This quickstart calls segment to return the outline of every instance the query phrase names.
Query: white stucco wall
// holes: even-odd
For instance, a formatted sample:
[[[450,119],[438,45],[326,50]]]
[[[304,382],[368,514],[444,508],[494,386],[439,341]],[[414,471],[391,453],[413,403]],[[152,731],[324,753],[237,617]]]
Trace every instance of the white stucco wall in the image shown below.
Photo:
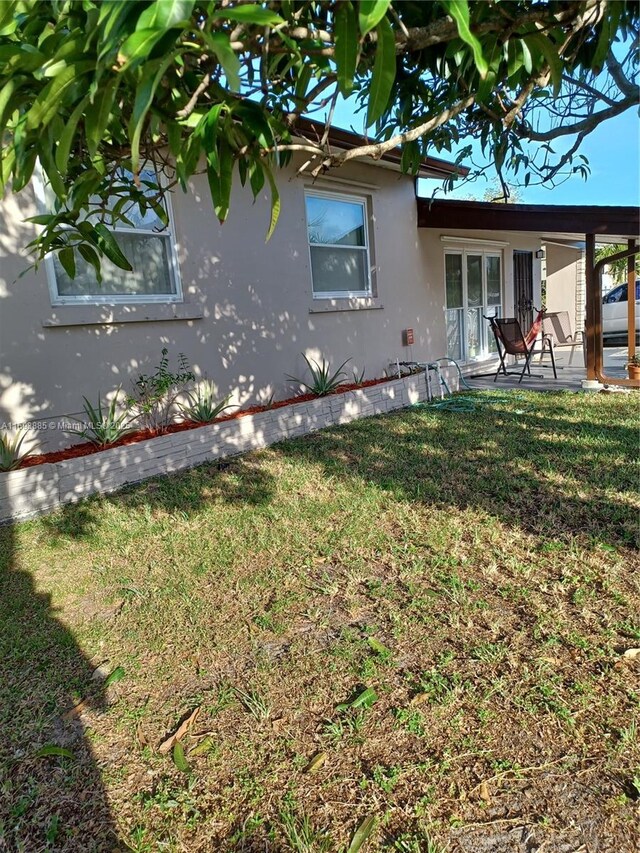
[[[561,246],[557,244],[547,243],[546,248],[546,307],[549,312],[555,312],[568,311],[572,332],[582,328],[584,319],[584,279],[580,279],[582,249],[569,246]]]
[[[290,171],[279,174],[283,213],[272,239],[265,244],[269,210],[266,197],[253,204],[251,194],[236,184],[228,222],[221,227],[213,213],[205,176],[194,178],[186,195],[178,191],[172,196],[184,303],[176,312],[192,319],[174,319],[172,306],[51,306],[45,267],[17,279],[27,265],[19,251],[34,235],[34,227],[22,220],[34,212],[34,201],[27,193],[0,201],[0,422],[58,422],[81,412],[83,394],[93,400],[121,385],[128,392],[138,372],[150,372],[159,361],[162,346],[168,347],[174,365],[179,351],[187,356],[196,373],[216,382],[221,397],[231,392],[235,403],[244,405],[292,396],[294,388],[285,375],[303,376],[305,366],[301,354],[329,359],[335,367],[349,358],[348,370],[365,368],[367,378],[381,376],[391,361],[414,359],[424,361],[445,355],[444,292],[444,249],[440,231],[418,229],[413,179],[373,165],[351,164],[333,180],[318,181],[317,187],[366,195],[370,208],[376,297],[368,303],[346,311],[312,298],[310,263],[307,246],[304,197],[305,181]],[[512,248],[536,250],[540,243],[534,235],[487,235],[504,241],[505,314],[512,308]],[[58,429],[37,432],[40,449],[50,449],[74,442]],[[403,347],[402,331],[414,328],[415,346]],[[535,297],[539,303],[540,265],[534,261]],[[479,232],[449,232],[476,240]]]

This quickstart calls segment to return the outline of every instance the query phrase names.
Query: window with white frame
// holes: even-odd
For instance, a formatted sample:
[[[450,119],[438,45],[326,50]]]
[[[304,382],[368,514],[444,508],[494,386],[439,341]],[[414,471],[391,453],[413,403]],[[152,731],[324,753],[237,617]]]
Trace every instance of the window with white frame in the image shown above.
[[[313,298],[334,298],[367,297],[372,295],[370,270],[367,205],[366,199],[360,197],[334,194],[323,192],[310,191],[305,194],[307,229],[311,265]]]
[[[164,222],[151,205],[143,213],[136,202],[127,203],[121,211],[130,223],[115,221],[109,227],[122,251],[133,267],[132,271],[122,270],[103,256],[101,264],[102,282],[98,281],[93,267],[76,252],[76,277],[71,279],[55,256],[48,257],[48,263],[53,305],[78,304],[156,302],[181,302],[182,294],[175,245],[175,234],[169,198],[167,193],[161,201],[168,221]],[[155,173],[142,171],[140,177],[146,195],[154,196],[157,192]],[[115,204],[118,200],[114,198],[109,202]]]
[[[445,251],[446,327],[448,356],[458,361],[471,361],[486,358],[496,351],[495,342],[488,323],[483,317],[502,316],[502,257],[500,252],[469,249]]]

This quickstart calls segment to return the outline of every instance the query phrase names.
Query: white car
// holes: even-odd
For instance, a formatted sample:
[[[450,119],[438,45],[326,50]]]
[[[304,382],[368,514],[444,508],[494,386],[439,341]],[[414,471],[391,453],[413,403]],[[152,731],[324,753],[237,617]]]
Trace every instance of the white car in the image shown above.
[[[626,336],[628,325],[628,301],[627,294],[628,286],[625,282],[607,293],[603,298],[602,311],[602,322],[603,338]],[[640,330],[640,280],[637,280],[636,287],[635,326],[637,335]]]

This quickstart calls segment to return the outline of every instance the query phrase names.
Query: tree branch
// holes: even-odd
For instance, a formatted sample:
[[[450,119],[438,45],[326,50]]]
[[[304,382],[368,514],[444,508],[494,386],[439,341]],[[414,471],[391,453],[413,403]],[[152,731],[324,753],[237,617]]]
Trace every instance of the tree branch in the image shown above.
[[[211,74],[207,73],[205,77],[198,86],[185,106],[176,113],[176,118],[181,119],[187,118],[193,111],[197,105],[198,100],[201,94],[203,94],[211,82]]]
[[[403,144],[414,141],[449,121],[471,106],[475,101],[475,95],[470,95],[437,116],[421,124],[409,131],[397,134],[382,142],[359,146],[340,153],[331,157],[331,165],[341,165],[346,162],[359,157],[370,157],[375,160],[379,159],[386,153]]]
[[[610,106],[615,106],[618,102],[613,99],[608,97],[604,92],[597,90],[588,84],[584,82],[567,75],[562,75],[562,80],[566,83],[580,89],[606,103]]]
[[[622,93],[628,97],[632,97],[637,94],[638,89],[637,85],[628,80],[621,65],[614,56],[612,51],[610,51],[605,61],[609,73]]]
[[[508,22],[502,15],[498,15],[480,24],[471,26],[471,31],[476,35],[482,35],[491,32],[508,30],[514,31],[529,23],[549,24],[558,25],[574,19],[580,7],[580,3],[576,2],[567,3],[559,12],[551,13],[547,6],[534,6],[532,10],[519,16]],[[449,41],[458,36],[457,26],[451,17],[438,20],[426,27],[412,28],[408,30],[408,37],[399,34],[396,43],[396,49],[398,53],[419,51],[427,47]],[[598,6],[601,0],[588,0],[587,10]]]
[[[636,90],[633,97],[628,97],[609,108],[593,114],[583,120],[570,125],[564,125],[542,132],[535,131],[520,127],[518,131],[518,135],[531,141],[547,142],[565,136],[577,134],[585,134],[595,129],[598,124],[615,116],[640,103],[640,90]]]

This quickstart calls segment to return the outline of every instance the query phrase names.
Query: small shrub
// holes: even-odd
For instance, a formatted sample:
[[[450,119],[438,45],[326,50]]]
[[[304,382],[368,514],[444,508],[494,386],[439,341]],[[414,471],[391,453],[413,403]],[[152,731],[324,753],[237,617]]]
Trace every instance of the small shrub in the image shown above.
[[[354,384],[358,386],[363,386],[365,379],[365,369],[364,367],[360,373],[358,373],[356,368],[354,368],[353,371]]]
[[[212,382],[206,382],[198,387],[195,393],[187,393],[186,396],[188,402],[180,405],[181,414],[187,419],[195,423],[199,423],[206,424],[211,422],[226,409],[231,408],[229,404],[230,395],[221,400],[216,400],[216,389]]]
[[[0,433],[0,471],[4,472],[16,469],[25,458],[30,455],[30,451],[21,452],[22,445],[27,435],[26,431],[20,431],[12,437],[10,435]]]
[[[188,382],[195,381],[195,377],[184,354],[179,352],[179,370],[173,374],[169,369],[168,351],[166,347],[162,349],[160,364],[152,375],[142,374],[134,381],[134,395],[128,398],[127,403],[128,407],[134,410],[144,427],[159,432],[165,431],[171,420],[171,410],[174,403]]]
[[[105,412],[102,399],[98,394],[97,407],[93,406],[86,397],[83,397],[85,418],[81,423],[83,428],[71,428],[66,431],[77,435],[99,447],[103,447],[114,443],[130,431],[131,419],[126,412],[117,415],[118,394],[120,387]]]
[[[343,369],[350,359],[345,360],[332,375],[330,365],[323,357],[321,365],[314,359],[310,360],[304,353],[302,355],[306,362],[311,375],[311,382],[309,383],[288,374],[287,378],[300,384],[310,392],[318,396],[324,396],[337,389],[346,377]]]

